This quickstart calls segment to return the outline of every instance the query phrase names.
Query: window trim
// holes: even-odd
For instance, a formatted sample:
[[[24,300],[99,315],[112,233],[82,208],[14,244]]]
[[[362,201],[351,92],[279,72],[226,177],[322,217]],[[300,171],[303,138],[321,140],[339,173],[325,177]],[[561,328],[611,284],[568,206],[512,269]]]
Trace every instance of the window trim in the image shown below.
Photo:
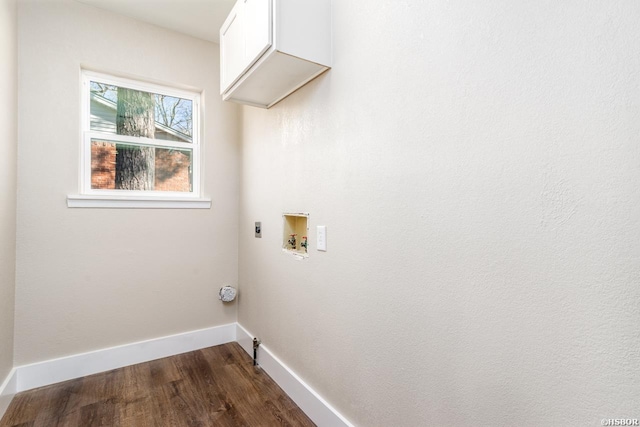
[[[211,200],[208,198],[189,198],[151,197],[103,196],[67,195],[67,208],[118,208],[141,209],[211,209]]]
[[[68,207],[174,208],[210,208],[211,200],[202,196],[202,155],[200,118],[202,113],[201,108],[201,93],[179,89],[174,87],[125,78],[82,69],[81,74],[81,144],[79,178],[79,194],[66,197]],[[90,81],[98,81],[109,85],[120,86],[142,91],[192,100],[192,143],[114,134],[91,130],[91,96]],[[135,145],[185,149],[191,150],[192,159],[192,192],[183,192],[129,190],[100,190],[91,188],[91,139],[97,139]]]

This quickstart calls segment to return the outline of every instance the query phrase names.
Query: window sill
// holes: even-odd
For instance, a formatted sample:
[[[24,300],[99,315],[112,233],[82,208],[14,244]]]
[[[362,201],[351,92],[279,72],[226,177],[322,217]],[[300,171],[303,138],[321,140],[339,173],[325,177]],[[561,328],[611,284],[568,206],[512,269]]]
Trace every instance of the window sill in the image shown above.
[[[67,195],[67,206],[70,208],[111,208],[134,209],[210,209],[211,205],[211,200],[207,198],[201,198],[185,199],[181,198],[141,197],[107,196]]]

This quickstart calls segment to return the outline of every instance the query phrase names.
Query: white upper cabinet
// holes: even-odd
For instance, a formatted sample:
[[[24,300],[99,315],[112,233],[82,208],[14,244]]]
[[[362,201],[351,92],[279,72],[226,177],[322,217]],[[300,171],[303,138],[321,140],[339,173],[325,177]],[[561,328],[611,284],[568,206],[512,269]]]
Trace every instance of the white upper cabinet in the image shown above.
[[[222,99],[265,108],[270,107],[331,67],[331,0],[238,0],[220,30],[221,78],[221,91]]]
[[[245,34],[245,59],[248,65],[261,56],[272,44],[272,17],[271,13],[272,9],[272,0],[242,0],[244,3],[244,11],[246,19]]]
[[[244,45],[244,15],[238,12],[243,4],[239,2],[235,5],[220,31],[221,73],[221,89],[228,87],[243,70],[244,56],[245,52]]]

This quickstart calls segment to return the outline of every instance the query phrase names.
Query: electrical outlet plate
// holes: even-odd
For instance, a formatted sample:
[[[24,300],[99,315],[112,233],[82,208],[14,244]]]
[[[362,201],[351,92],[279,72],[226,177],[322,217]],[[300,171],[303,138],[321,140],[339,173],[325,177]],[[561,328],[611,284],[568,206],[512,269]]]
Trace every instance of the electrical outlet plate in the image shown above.
[[[326,226],[317,226],[317,230],[316,234],[317,242],[316,247],[318,251],[327,251],[327,245]]]
[[[303,243],[309,243],[308,234],[308,213],[285,213],[283,216],[283,236],[282,247],[283,251],[305,258],[308,257],[308,251],[309,247],[302,246]]]

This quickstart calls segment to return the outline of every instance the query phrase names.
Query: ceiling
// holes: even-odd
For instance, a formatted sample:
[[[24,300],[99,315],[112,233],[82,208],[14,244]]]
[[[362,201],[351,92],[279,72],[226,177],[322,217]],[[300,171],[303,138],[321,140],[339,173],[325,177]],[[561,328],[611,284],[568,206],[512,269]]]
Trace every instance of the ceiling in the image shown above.
[[[219,29],[233,6],[236,0],[76,0],[82,3],[97,7],[176,31],[209,41],[219,43]]]

